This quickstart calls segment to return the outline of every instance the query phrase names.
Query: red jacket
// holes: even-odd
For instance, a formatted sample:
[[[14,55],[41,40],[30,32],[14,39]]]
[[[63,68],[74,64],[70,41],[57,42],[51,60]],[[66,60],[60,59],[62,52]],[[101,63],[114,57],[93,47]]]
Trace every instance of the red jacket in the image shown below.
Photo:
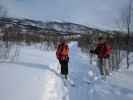
[[[57,48],[56,55],[56,57],[60,60],[67,60],[69,56],[68,57],[69,48],[67,44],[59,44]]]
[[[95,51],[99,58],[105,58],[111,54],[112,50],[111,46],[109,44],[105,43],[98,43],[96,47]]]

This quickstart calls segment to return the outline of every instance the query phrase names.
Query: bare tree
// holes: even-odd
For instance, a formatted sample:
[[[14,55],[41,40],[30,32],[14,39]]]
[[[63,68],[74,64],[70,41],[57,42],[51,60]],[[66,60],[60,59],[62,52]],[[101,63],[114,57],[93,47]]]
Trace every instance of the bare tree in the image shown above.
[[[4,6],[0,5],[0,17],[6,17],[7,15],[7,10]]]
[[[133,5],[133,1],[132,0],[128,0],[127,4],[124,4],[126,5],[122,8],[124,9],[121,9],[119,21],[119,26],[120,30],[125,32],[126,34],[126,46],[127,50],[126,48],[127,57],[126,55],[127,63],[127,69],[128,69],[130,65],[129,62],[130,47],[130,43],[129,39],[130,41],[130,36],[132,29],[131,30],[133,23],[133,19],[132,21],[133,15],[133,7],[132,9]]]
[[[4,6],[0,4],[0,17],[7,17],[7,10]],[[5,36],[6,33],[4,31],[5,31],[5,27],[3,31],[3,28],[4,27],[1,27],[2,30]],[[6,37],[7,37],[7,36],[6,35]],[[3,39],[4,39],[4,38],[3,37]]]

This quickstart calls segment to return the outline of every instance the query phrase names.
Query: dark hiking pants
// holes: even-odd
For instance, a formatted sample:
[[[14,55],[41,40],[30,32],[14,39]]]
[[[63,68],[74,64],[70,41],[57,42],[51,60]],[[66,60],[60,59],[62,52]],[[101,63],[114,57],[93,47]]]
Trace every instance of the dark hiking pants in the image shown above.
[[[68,60],[59,60],[61,67],[61,74],[63,75],[67,75],[68,73]]]
[[[104,75],[103,68],[103,59],[98,58],[97,67],[98,65],[99,70],[101,75]]]
[[[108,63],[108,59],[98,59],[98,67],[100,71],[100,74],[103,75],[109,75],[109,68]]]

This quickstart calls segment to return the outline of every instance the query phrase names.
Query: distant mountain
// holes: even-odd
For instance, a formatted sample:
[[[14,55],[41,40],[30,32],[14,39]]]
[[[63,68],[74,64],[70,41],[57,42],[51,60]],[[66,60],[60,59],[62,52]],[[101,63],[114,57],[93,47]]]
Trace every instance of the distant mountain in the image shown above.
[[[55,21],[47,22],[38,21],[29,19],[22,19],[12,18],[12,17],[10,18],[0,17],[0,29],[2,30],[6,28],[12,27],[18,30],[19,30],[19,32],[27,33],[30,32],[34,33],[38,33],[42,32],[43,33],[47,33],[52,32],[58,34],[65,34],[72,33],[77,34],[75,33],[84,34],[91,34],[95,32],[105,32],[103,31],[98,29],[87,27],[88,26],[73,23],[65,22],[59,22]]]

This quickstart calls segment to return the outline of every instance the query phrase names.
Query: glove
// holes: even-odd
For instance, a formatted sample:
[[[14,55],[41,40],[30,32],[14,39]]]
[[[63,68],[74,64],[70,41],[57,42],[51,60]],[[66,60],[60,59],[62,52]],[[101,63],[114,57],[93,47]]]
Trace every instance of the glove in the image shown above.
[[[89,50],[91,51],[89,52],[94,54],[96,52],[93,50]]]
[[[108,54],[103,58],[109,58],[111,56]]]
[[[69,58],[68,56],[66,60],[69,62]]]

